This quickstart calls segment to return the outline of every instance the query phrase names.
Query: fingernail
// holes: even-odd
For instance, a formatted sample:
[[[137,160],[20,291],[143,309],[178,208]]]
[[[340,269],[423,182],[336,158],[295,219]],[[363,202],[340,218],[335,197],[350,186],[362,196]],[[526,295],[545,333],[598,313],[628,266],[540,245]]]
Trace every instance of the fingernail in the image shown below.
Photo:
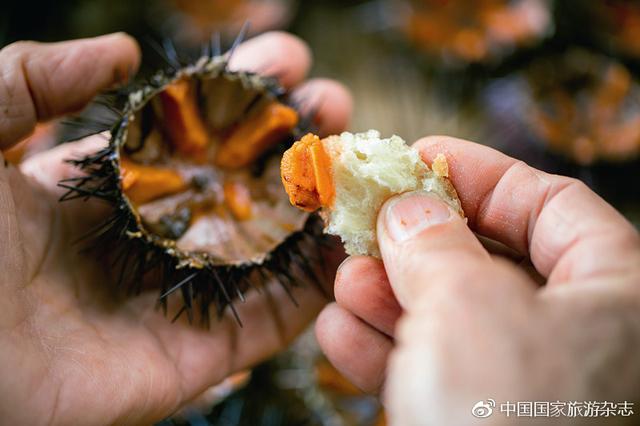
[[[345,264],[350,260],[351,256],[349,256],[342,260],[342,261],[338,267],[337,266],[336,272],[336,276],[338,275]]]
[[[407,193],[400,196],[391,201],[387,208],[386,215],[386,227],[389,235],[395,242],[402,242],[412,238],[426,229],[435,225],[441,224],[449,221],[452,217],[451,212],[447,205],[435,196],[425,192],[420,191]]]

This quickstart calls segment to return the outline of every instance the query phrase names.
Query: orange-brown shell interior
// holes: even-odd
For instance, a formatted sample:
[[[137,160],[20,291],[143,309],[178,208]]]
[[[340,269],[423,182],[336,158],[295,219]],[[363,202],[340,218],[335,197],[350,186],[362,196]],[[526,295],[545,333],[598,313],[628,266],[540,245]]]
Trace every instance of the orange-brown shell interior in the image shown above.
[[[164,245],[174,246],[182,252],[204,259],[213,259],[220,264],[236,264],[263,259],[291,233],[304,227],[306,215],[290,207],[286,196],[279,184],[279,145],[289,141],[299,121],[297,112],[268,93],[257,88],[247,88],[246,81],[219,76],[210,79],[182,78],[169,85],[132,116],[119,154],[120,181],[123,192],[145,230]]]

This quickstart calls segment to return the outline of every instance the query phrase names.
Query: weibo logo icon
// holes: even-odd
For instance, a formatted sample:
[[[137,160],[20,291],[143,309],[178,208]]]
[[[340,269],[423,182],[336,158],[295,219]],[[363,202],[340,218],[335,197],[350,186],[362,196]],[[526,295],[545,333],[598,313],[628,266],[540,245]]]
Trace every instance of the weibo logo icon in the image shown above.
[[[495,408],[496,404],[495,400],[489,399],[485,401],[481,400],[474,405],[471,411],[472,415],[477,418],[486,418],[492,415],[493,411],[493,408]]]

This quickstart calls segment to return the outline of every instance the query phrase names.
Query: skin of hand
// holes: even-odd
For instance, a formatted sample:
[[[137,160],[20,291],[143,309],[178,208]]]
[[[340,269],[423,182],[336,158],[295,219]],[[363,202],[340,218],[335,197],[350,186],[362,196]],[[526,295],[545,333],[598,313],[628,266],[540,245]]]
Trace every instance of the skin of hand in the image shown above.
[[[405,194],[387,201],[379,214],[377,230],[383,261],[366,257],[351,257],[340,266],[335,283],[336,303],[326,306],[318,320],[315,333],[328,357],[342,373],[365,391],[383,393],[391,425],[429,425],[514,424],[499,411],[501,401],[634,401],[636,414],[640,395],[640,239],[637,230],[615,210],[578,180],[541,172],[485,146],[445,137],[428,137],[415,145],[428,165],[439,152],[447,155],[451,179],[458,192],[469,223],[450,211],[441,201],[423,193]],[[527,256],[544,282],[540,285],[512,261],[488,253],[471,230]],[[475,419],[470,410],[479,401],[491,398],[498,403],[491,418]],[[638,417],[600,417],[597,424],[635,422]],[[547,423],[579,423],[580,418],[544,418]]]
[[[245,304],[236,305],[245,327],[239,328],[230,314],[207,330],[167,319],[155,309],[158,292],[148,292],[118,301],[104,265],[88,254],[79,254],[72,242],[105,214],[105,207],[97,203],[57,203],[61,190],[55,186],[60,179],[79,174],[63,161],[95,150],[107,143],[104,137],[94,137],[81,142],[66,144],[32,157],[17,168],[6,163],[0,153],[0,290],[0,417],[5,424],[129,424],[150,424],[166,417],[229,374],[252,365],[278,351],[314,318],[327,300],[315,289],[296,290],[297,308],[275,284],[267,297],[250,293]],[[0,50],[0,149],[7,149],[32,132],[37,122],[82,109],[99,91],[124,82],[138,68],[140,51],[134,40],[122,33],[97,38],[50,44],[19,42]],[[344,130],[351,111],[351,95],[337,82],[319,79],[303,82],[311,62],[309,50],[298,38],[282,33],[269,33],[241,44],[231,61],[230,68],[253,70],[276,76],[298,98],[312,100],[317,126],[326,134]]]

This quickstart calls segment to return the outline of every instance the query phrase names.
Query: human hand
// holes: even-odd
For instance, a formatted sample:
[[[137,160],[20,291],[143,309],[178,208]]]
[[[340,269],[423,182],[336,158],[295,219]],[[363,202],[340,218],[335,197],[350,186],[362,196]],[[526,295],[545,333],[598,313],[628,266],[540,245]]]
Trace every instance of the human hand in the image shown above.
[[[148,292],[124,301],[114,301],[114,291],[97,259],[78,254],[72,242],[105,214],[100,205],[88,203],[58,203],[57,181],[79,172],[62,161],[97,150],[107,142],[101,137],[64,145],[30,158],[18,168],[8,165],[0,155],[0,290],[0,417],[5,424],[150,424],[165,417],[234,371],[246,368],[276,352],[305,327],[326,302],[314,288],[296,292],[297,308],[277,285],[272,287],[270,297],[249,293],[246,303],[237,306],[245,327],[239,328],[230,314],[206,331],[181,322],[172,323],[155,309],[158,292]],[[129,36],[117,35],[47,45],[29,42],[16,43],[0,51],[0,149],[6,150],[33,131],[36,123],[80,109],[100,91],[126,80],[139,64],[139,48]],[[326,80],[303,81],[311,63],[309,51],[299,39],[283,33],[270,33],[244,43],[236,51],[230,66],[237,69],[251,69],[278,76],[282,84],[296,95],[314,103],[317,125],[324,134],[343,131],[350,114],[351,102],[349,95],[339,84]]]
[[[357,385],[370,393],[383,390],[391,424],[414,425],[502,424],[510,420],[495,410],[491,417],[478,420],[471,416],[471,409],[479,400],[512,401],[635,401],[637,406],[640,387],[640,240],[638,232],[621,215],[578,180],[543,173],[487,147],[446,137],[429,137],[415,144],[428,164],[441,152],[448,157],[451,179],[459,194],[470,226],[441,202],[427,195],[407,194],[387,201],[378,218],[378,235],[383,261],[365,257],[350,257],[339,269],[335,284],[336,303],[325,307],[315,327],[320,342],[332,363]],[[547,280],[543,287],[511,261],[489,254],[470,230],[497,241],[529,257],[537,272]],[[633,417],[615,417],[598,421],[633,421]],[[566,422],[580,420],[560,417],[548,421]]]

